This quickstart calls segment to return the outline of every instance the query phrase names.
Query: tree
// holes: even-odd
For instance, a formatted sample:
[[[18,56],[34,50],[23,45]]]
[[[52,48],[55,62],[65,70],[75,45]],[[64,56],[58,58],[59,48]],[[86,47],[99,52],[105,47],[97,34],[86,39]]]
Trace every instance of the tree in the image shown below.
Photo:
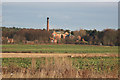
[[[66,30],[64,31],[70,33],[70,30]]]
[[[115,44],[117,41],[117,31],[113,29],[106,29],[104,30],[103,43],[105,45],[115,45]]]
[[[83,37],[86,35],[86,30],[81,29],[79,32],[79,34],[82,38]]]

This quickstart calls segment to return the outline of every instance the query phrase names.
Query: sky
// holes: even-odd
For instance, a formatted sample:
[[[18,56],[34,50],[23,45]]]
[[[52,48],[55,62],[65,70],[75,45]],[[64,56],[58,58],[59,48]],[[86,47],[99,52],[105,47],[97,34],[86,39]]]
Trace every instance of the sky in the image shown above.
[[[107,28],[116,29],[118,28],[118,3],[116,2],[3,2],[2,5],[2,26],[11,27],[13,26],[21,28],[30,28],[41,29],[45,28],[46,29],[47,22],[46,20],[48,16],[50,19],[50,29],[67,29],[71,30],[88,29],[93,29],[102,30]]]
[[[119,0],[2,0],[2,2],[119,2]]]

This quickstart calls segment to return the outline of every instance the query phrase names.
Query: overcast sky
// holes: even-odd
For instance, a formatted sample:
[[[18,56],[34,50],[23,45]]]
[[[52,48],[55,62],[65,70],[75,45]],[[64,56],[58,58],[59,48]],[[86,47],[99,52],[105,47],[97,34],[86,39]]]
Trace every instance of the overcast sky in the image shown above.
[[[3,26],[12,26],[24,28],[34,28],[41,29],[46,28],[46,19],[48,15],[50,19],[50,29],[68,29],[72,30],[87,29],[93,29],[102,30],[108,28],[117,29],[118,27],[118,3],[116,2],[78,2],[71,2],[73,3],[65,2],[67,3],[63,2],[5,2],[2,4],[2,8]]]
[[[120,0],[2,0],[2,2],[116,2],[120,1]]]

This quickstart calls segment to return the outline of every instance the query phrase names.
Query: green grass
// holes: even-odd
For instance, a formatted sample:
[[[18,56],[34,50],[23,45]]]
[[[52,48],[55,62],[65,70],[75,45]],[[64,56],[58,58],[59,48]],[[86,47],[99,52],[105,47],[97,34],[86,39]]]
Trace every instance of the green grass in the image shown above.
[[[83,57],[85,58],[78,57],[80,58],[69,58],[67,59],[72,60],[72,66],[77,69],[84,70],[88,70],[100,72],[104,71],[105,72],[110,72],[116,70],[118,70],[118,57],[113,57],[115,58],[111,57],[99,57],[89,58]],[[32,62],[31,64],[32,59],[30,58],[3,58],[2,61],[2,66],[5,67],[11,68],[12,67],[27,68],[31,68],[31,66]],[[42,65],[46,65],[45,58],[36,58],[36,68],[39,69],[40,69]],[[47,58],[48,62],[47,64],[52,62],[54,65],[55,60],[54,62],[54,58]]]
[[[80,58],[72,58],[73,62],[73,66],[77,68],[78,69],[84,70],[88,69],[86,70],[91,70],[99,72],[105,71],[106,72],[117,70],[118,70],[118,57],[101,57],[87,58],[83,57],[85,58],[82,58],[78,57]]]
[[[25,45],[17,44],[19,45],[15,44],[15,45],[10,44],[8,45],[2,45],[2,52],[25,52],[40,53],[118,53],[118,46],[97,46],[83,45]]]
[[[3,58],[2,61],[2,66],[5,67],[10,67],[14,66],[19,67],[27,68],[31,66],[31,58]]]

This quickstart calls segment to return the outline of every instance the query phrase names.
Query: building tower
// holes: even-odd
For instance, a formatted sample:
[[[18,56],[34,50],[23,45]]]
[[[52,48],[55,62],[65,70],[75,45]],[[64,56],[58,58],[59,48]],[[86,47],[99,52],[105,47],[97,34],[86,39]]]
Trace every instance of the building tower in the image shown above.
[[[47,17],[47,31],[49,31],[49,17]]]

